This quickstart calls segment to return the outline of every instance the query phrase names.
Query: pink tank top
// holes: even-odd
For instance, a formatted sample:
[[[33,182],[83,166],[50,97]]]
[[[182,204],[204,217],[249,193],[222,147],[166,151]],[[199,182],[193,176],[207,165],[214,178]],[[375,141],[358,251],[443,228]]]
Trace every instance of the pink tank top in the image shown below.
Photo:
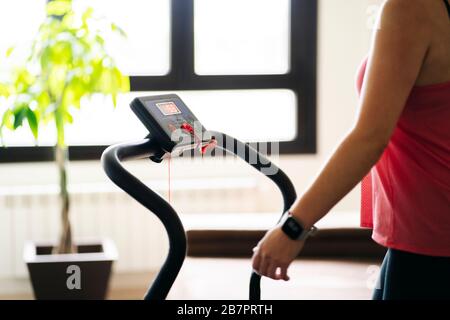
[[[361,226],[373,229],[373,239],[382,246],[425,255],[450,257],[450,82],[440,84],[416,87],[412,90],[389,143],[379,161],[362,181],[361,214]],[[357,82],[358,90],[361,93],[367,62],[367,58],[359,70]]]

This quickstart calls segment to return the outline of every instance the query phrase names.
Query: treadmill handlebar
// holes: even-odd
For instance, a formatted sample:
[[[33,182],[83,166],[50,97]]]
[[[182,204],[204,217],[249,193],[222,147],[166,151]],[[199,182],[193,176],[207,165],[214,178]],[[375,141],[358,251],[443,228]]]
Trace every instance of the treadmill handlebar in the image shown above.
[[[286,174],[266,157],[248,144],[243,143],[235,138],[219,132],[210,131],[211,135],[215,137],[218,142],[216,147],[236,155],[248,163],[254,168],[264,174],[277,185],[283,197],[283,211],[280,217],[289,209],[295,201],[297,196],[294,185]],[[250,278],[249,295],[249,300],[254,301],[259,301],[261,298],[260,288],[261,276],[255,272],[253,270]],[[270,174],[265,174],[265,169],[270,168]]]
[[[154,281],[143,299],[148,300],[164,300],[169,292],[172,285],[175,280],[184,261],[186,254],[187,242],[184,228],[176,212],[171,205],[156,193],[149,188],[124,168],[121,162],[126,160],[148,158],[156,154],[162,153],[160,147],[152,140],[148,138],[143,140],[135,142],[118,144],[109,147],[103,152],[101,160],[104,169],[109,178],[118,186],[149,210],[156,215],[165,227],[169,241],[169,251],[165,261]]]
[[[169,238],[169,251],[166,259],[161,269],[144,298],[148,300],[161,300],[165,299],[180,270],[186,255],[187,242],[185,232],[180,219],[173,207],[165,200],[149,188],[124,168],[121,162],[134,159],[150,158],[155,155],[160,156],[163,152],[156,142],[149,137],[139,141],[119,144],[108,147],[103,153],[101,160],[103,168],[110,179],[118,186],[158,217],[164,226]],[[296,199],[296,194],[294,186],[286,174],[255,149],[249,145],[223,133],[210,131],[218,143],[216,147],[239,157],[248,163],[254,168],[264,174],[277,185],[282,194],[284,205],[282,214],[289,209]],[[249,299],[255,301],[260,300],[260,283],[261,277],[253,271],[250,278]],[[271,174],[266,174],[267,167],[271,168]]]

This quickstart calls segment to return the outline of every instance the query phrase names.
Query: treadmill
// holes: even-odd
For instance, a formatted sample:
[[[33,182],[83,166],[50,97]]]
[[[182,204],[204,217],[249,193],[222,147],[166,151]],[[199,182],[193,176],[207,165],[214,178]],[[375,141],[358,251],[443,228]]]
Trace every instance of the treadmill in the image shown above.
[[[239,157],[274,182],[282,193],[284,205],[282,213],[286,212],[296,200],[296,194],[294,186],[286,174],[276,166],[265,156],[249,145],[223,133],[212,131],[207,131],[182,100],[175,94],[148,96],[135,98],[130,105],[132,110],[148,130],[150,134],[145,138],[140,140],[112,145],[103,152],[101,159],[103,168],[109,178],[118,186],[152,213],[157,216],[163,225],[167,233],[169,241],[169,250],[166,258],[160,270],[144,297],[145,300],[165,300],[185,260],[187,249],[187,240],[183,225],[175,209],[163,198],[124,168],[122,162],[134,159],[149,159],[157,164],[170,157],[208,154],[222,149],[224,153]],[[261,277],[252,270],[249,286],[249,300],[256,301],[261,300],[260,283]]]

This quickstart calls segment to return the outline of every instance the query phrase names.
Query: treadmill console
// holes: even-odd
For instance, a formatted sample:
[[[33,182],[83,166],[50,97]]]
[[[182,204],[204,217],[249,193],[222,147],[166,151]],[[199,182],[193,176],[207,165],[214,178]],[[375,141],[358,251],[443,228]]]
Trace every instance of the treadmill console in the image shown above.
[[[131,103],[131,108],[144,125],[149,131],[152,138],[156,139],[159,144],[164,151],[170,153],[174,151],[180,153],[186,150],[197,148],[203,151],[207,146],[211,144],[211,139],[206,139],[205,134],[206,130],[181,99],[175,94],[164,95],[141,97],[135,98]]]

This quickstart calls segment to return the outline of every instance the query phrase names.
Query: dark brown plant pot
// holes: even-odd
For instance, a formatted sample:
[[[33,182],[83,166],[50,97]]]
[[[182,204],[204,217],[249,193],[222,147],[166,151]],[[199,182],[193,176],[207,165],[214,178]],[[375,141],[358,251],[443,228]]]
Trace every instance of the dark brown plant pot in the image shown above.
[[[26,244],[24,252],[24,259],[27,265],[34,294],[36,299],[55,300],[82,299],[97,300],[101,300],[106,298],[113,263],[117,258],[117,251],[115,245],[111,240],[106,239],[101,241],[81,243],[77,245],[77,253],[73,254],[52,254],[53,245],[46,243],[41,243],[37,244],[32,242]]]

